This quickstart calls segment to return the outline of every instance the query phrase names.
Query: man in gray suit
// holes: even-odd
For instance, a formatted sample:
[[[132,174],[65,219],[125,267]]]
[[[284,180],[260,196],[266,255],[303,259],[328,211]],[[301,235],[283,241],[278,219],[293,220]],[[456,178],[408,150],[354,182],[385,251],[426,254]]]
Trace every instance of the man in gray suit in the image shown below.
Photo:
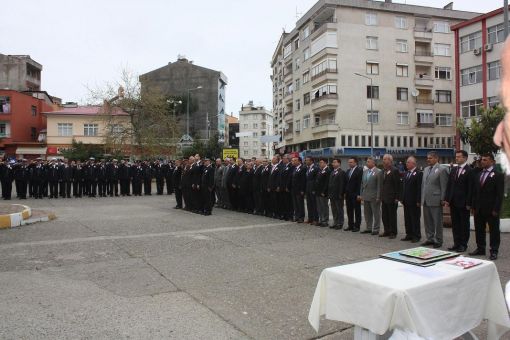
[[[217,206],[222,207],[223,205],[222,184],[224,171],[225,167],[222,163],[221,159],[217,158],[215,162],[214,183],[214,189],[216,197],[216,202]]]
[[[426,236],[426,241],[422,245],[424,246],[433,245],[434,248],[441,248],[443,241],[443,216],[442,207],[444,203],[448,180],[448,175],[445,168],[440,166],[438,163],[439,158],[436,152],[432,151],[427,154],[427,161],[428,167],[424,168],[422,183],[422,192],[421,203],[423,207],[423,212]]]
[[[230,204],[228,191],[227,178],[232,165],[231,164],[231,159],[227,157],[224,161],[224,167],[222,177],[221,185],[221,189],[222,207],[226,209],[230,209]]]
[[[379,235],[381,204],[380,196],[382,180],[381,179],[381,170],[375,166],[375,161],[372,157],[368,157],[366,161],[367,169],[363,172],[361,188],[361,193],[358,199],[364,201],[364,213],[366,224],[366,229],[360,233],[365,234],[371,233],[373,235]]]

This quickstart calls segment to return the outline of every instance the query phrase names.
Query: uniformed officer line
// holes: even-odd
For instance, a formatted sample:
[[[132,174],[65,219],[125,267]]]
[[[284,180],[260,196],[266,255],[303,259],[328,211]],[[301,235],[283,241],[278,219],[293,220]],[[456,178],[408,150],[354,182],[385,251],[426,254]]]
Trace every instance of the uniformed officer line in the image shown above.
[[[99,236],[67,239],[26,242],[22,242],[0,245],[0,249],[9,249],[21,247],[70,244],[71,243],[80,243],[100,241],[111,241],[129,239],[138,239],[159,237],[163,237],[167,236],[172,237],[177,237],[201,234],[207,233],[239,231],[253,229],[277,227],[290,224],[288,222],[280,222],[282,223],[260,224],[236,227],[225,227],[193,230],[169,232],[163,233],[139,234],[132,235],[104,236]]]

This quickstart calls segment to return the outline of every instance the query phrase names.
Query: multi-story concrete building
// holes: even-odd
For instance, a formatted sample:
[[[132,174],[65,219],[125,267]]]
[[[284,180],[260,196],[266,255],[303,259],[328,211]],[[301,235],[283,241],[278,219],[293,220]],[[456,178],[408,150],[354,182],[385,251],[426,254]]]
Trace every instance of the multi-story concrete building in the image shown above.
[[[499,103],[499,94],[501,70],[500,58],[504,40],[504,20],[503,7],[494,11],[476,17],[451,27],[455,34],[456,77],[457,101],[457,107],[456,116],[460,119],[465,119],[469,124],[470,118],[478,116],[480,108],[496,107]],[[471,151],[469,145],[464,145],[465,150]]]
[[[190,133],[194,133],[199,135],[201,139],[207,139],[211,132],[217,132],[219,136],[219,141],[224,143],[225,137],[225,93],[227,82],[227,78],[222,72],[213,70],[196,65],[184,57],[180,56],[177,61],[157,69],[144,74],[140,76],[140,81],[142,86],[142,90],[155,90],[164,95],[171,96],[179,96],[187,99],[188,91],[191,98],[190,102],[194,108],[190,114]],[[182,131],[186,133],[186,116],[178,118]],[[178,111],[185,112],[185,107]]]
[[[6,55],[0,54],[0,89],[23,91],[41,91],[41,79],[42,65],[35,61],[28,55]]]
[[[272,143],[264,142],[264,136],[271,136],[273,132],[273,118],[271,112],[262,107],[253,106],[253,101],[250,101],[247,105],[243,105],[239,113],[239,128],[240,136],[239,141],[240,157],[245,158],[250,158],[254,157],[259,158],[269,158],[273,155],[272,148]]]
[[[444,163],[454,157],[455,111],[454,35],[449,27],[474,17],[477,13],[452,10],[451,5],[441,8],[435,8],[368,0],[320,0],[299,20],[291,32],[282,34],[272,60],[274,130],[281,135],[280,151],[297,152],[307,155],[331,157],[368,156],[373,145],[375,156],[389,153],[398,158],[412,154],[423,158],[429,150],[437,150]],[[370,131],[373,125],[373,144]]]
[[[232,115],[228,115],[227,113],[226,118],[226,128],[227,132],[226,141],[228,141],[226,145],[231,148],[239,148],[239,138],[236,134],[240,131],[239,126],[239,119]]]

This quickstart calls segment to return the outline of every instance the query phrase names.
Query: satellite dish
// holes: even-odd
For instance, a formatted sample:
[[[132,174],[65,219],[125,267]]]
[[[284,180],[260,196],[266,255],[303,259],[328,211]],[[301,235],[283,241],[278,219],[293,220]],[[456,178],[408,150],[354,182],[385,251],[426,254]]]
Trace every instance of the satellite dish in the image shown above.
[[[414,98],[415,97],[419,96],[420,93],[418,89],[413,89],[411,90],[411,94]]]

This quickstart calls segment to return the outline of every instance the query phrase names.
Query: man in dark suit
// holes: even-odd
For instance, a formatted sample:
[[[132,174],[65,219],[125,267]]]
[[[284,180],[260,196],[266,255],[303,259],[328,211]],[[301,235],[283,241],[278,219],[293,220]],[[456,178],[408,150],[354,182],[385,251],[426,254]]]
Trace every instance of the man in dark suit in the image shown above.
[[[181,209],[183,208],[182,199],[182,190],[181,181],[183,168],[182,166],[182,162],[179,158],[175,162],[175,166],[173,169],[171,182],[174,188],[170,191],[176,192],[175,193],[176,204],[175,209]]]
[[[279,183],[280,181],[280,197],[279,201],[281,204],[281,216],[280,218],[288,221],[292,219],[293,211],[291,190],[292,176],[293,167],[291,163],[291,155],[285,155],[282,160],[283,168],[280,174]]]
[[[174,193],[174,186],[172,182],[173,176],[174,167],[172,163],[169,161],[164,164],[163,165],[163,170],[166,186],[167,195],[170,195]]]
[[[204,166],[202,162],[199,154],[196,154],[194,158],[195,160],[191,167],[191,197],[193,209],[193,212],[198,213],[203,212],[204,208],[202,200],[202,196],[200,187],[201,183],[201,179]]]
[[[203,210],[203,215],[211,215],[213,206],[214,186],[214,168],[212,167],[210,159],[205,158],[204,165],[201,177],[200,189],[202,194]]]
[[[314,185],[317,174],[319,170],[318,166],[314,164],[314,161],[312,157],[305,157],[306,169],[306,198],[308,217],[307,223],[312,224],[316,224],[318,221],[318,217],[317,204],[316,197],[314,193]]]
[[[253,192],[254,210],[254,214],[261,215],[263,211],[263,204],[262,195],[263,195],[261,183],[263,167],[261,162],[259,159],[255,159],[253,166]]]
[[[267,189],[270,193],[271,204],[272,212],[271,217],[276,218],[282,218],[282,206],[280,200],[280,193],[281,189],[280,184],[280,174],[283,170],[283,164],[281,163],[281,159],[279,155],[275,155],[272,159],[271,169],[268,181],[268,189]]]
[[[52,159],[48,170],[48,180],[50,184],[50,191],[49,189],[50,194],[50,198],[58,199],[58,194],[59,168],[56,162],[56,159]]]
[[[485,255],[486,247],[486,225],[489,224],[490,240],[490,260],[496,260],[498,255],[500,240],[500,213],[503,199],[504,189],[504,175],[496,171],[494,167],[495,162],[493,154],[484,154],[481,159],[481,163],[483,170],[473,181],[473,185],[472,206],[474,213],[475,226],[477,249],[469,254],[473,256],[478,255]]]
[[[228,200],[230,204],[231,205],[229,205],[232,210],[237,210],[239,206],[239,203],[235,196],[236,194],[236,188],[234,183],[235,179],[236,176],[239,169],[237,165],[235,160],[231,160],[231,164],[229,169],[228,170],[226,181],[227,186]]]
[[[315,180],[313,193],[316,197],[318,213],[318,220],[316,225],[322,227],[327,227],[329,222],[328,192],[328,186],[329,182],[330,172],[328,165],[328,160],[324,158],[319,160],[319,169]]]
[[[450,171],[445,197],[445,206],[449,207],[452,223],[452,230],[454,242],[453,246],[448,248],[448,250],[459,252],[466,251],[470,235],[470,206],[472,199],[473,173],[471,166],[467,164],[468,154],[465,150],[460,150],[456,152],[456,160],[457,166]]]
[[[160,160],[156,160],[153,166],[153,173],[154,177],[156,180],[156,187],[157,195],[163,195],[164,187],[165,173],[165,169],[163,165],[161,164]]]
[[[396,238],[397,232],[397,214],[398,202],[400,191],[400,174],[397,168],[393,166],[393,157],[389,154],[385,154],[383,157],[383,181],[381,190],[382,212],[382,219],[384,230],[383,234],[378,235],[381,237],[388,237],[392,239]]]
[[[333,169],[330,174],[328,184],[328,197],[330,201],[331,208],[333,217],[333,225],[329,228],[336,229],[343,229],[344,219],[343,200],[345,193],[347,177],[346,174],[340,167],[341,162],[340,159],[334,159],[332,163]],[[349,228],[344,230],[350,230]]]
[[[271,202],[271,193],[269,189],[268,191],[268,186],[271,168],[269,161],[264,159],[262,162],[261,185],[260,183],[262,195],[262,207],[261,215],[268,217],[272,216],[273,208]]]
[[[306,167],[302,166],[302,161],[300,157],[293,157],[292,160],[293,170],[291,178],[291,192],[292,196],[293,216],[294,220],[298,223],[303,223],[305,215],[304,200],[306,188]]]
[[[350,157],[348,161],[349,169],[345,174],[346,178],[345,197],[348,220],[348,226],[345,230],[350,230],[357,233],[360,229],[361,221],[361,203],[359,199],[360,194],[363,171],[358,165],[358,159],[355,157]]]
[[[411,241],[412,243],[416,243],[420,241],[421,237],[420,219],[421,217],[421,190],[423,173],[417,169],[417,162],[415,157],[409,156],[406,162],[407,171],[404,174],[402,181],[402,188],[400,197],[400,200],[404,208],[404,215],[406,236],[400,240],[404,241]]]

